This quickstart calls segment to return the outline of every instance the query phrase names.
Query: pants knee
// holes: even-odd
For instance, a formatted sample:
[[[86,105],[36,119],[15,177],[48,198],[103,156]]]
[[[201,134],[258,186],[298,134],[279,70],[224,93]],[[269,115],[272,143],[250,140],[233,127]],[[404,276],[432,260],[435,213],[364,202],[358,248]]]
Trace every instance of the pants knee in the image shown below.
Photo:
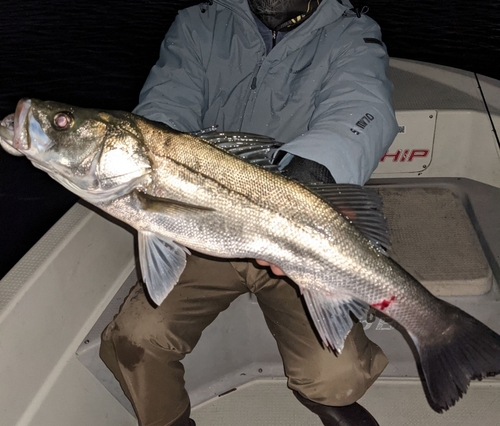
[[[117,361],[109,361],[112,357],[124,365],[136,364],[142,360],[146,353],[152,356],[159,356],[168,362],[182,359],[192,348],[185,338],[188,333],[181,333],[174,321],[169,318],[168,314],[151,306],[145,297],[141,288],[134,288],[119,313],[103,332],[101,336],[101,357],[107,365]]]
[[[346,340],[344,350],[341,355],[336,356],[332,353],[321,352],[317,363],[306,363],[298,370],[299,376],[289,378],[289,386],[300,393],[309,400],[325,405],[334,406],[343,406],[352,404],[362,397],[366,391],[380,375],[387,365],[387,358],[376,344],[367,339],[360,324],[356,324],[350,336]]]
[[[299,381],[289,380],[289,387],[298,392],[311,401],[321,404],[331,406],[343,406],[352,404],[362,397],[372,382],[366,381],[366,377],[356,374],[347,376],[343,378],[336,377],[332,378],[328,374]]]
[[[156,336],[161,336],[166,322],[160,315],[161,313],[152,306],[146,298],[142,285],[137,284],[131,291],[121,308],[119,312],[106,328],[102,334],[101,339],[104,344],[111,344],[115,346],[120,346],[123,342],[127,341],[142,347],[147,346],[149,342],[154,341]]]
[[[115,345],[122,341],[126,340],[138,344],[142,344],[150,338],[148,331],[140,321],[135,322],[131,319],[128,321],[120,321],[120,318],[116,318],[106,327],[101,336],[101,341],[106,344],[110,344]]]

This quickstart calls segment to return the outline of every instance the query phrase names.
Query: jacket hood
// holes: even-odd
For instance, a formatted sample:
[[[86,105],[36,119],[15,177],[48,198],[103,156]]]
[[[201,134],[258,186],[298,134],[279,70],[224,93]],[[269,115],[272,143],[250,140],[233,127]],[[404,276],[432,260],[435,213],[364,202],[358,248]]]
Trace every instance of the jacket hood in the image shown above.
[[[316,30],[330,24],[343,16],[346,12],[353,8],[352,4],[347,0],[322,0],[319,6],[309,19],[308,19],[301,25],[297,27],[297,31],[301,28],[308,32]],[[212,2],[228,8],[248,18],[253,21],[253,15],[248,4],[248,0],[214,0]]]

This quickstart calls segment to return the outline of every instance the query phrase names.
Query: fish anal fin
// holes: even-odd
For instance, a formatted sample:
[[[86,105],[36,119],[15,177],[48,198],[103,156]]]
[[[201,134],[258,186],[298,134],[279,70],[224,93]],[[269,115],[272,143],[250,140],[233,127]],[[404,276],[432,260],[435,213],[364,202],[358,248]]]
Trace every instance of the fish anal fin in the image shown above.
[[[345,293],[338,292],[334,294],[325,294],[320,292],[307,289],[303,289],[303,293],[307,307],[319,334],[325,345],[329,346],[337,352],[341,353],[343,349],[345,340],[353,326],[353,321],[351,314],[360,319],[366,316],[369,306],[362,302]]]

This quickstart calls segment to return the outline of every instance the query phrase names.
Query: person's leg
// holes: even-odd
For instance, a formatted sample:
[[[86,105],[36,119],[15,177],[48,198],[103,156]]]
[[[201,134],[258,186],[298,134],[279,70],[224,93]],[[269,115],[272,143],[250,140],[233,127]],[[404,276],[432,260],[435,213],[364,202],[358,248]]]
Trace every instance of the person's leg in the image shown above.
[[[360,398],[386,367],[388,361],[380,348],[366,337],[361,324],[356,324],[346,340],[344,349],[341,355],[337,355],[322,345],[307,314],[298,289],[293,283],[283,279],[268,277],[268,271],[264,268],[255,268],[251,265],[239,271],[246,278],[249,289],[255,293],[265,316],[266,322],[277,343],[284,365],[289,387],[304,405],[320,416],[325,425],[338,425],[337,416],[338,409],[334,412],[324,409],[351,406]],[[344,408],[340,415],[344,422],[342,425],[377,425],[372,416],[356,403],[349,409]],[[351,423],[343,415],[354,416]]]
[[[152,306],[145,296],[142,285],[137,285],[131,292],[121,308],[119,313],[103,332],[100,354],[105,363],[115,375],[133,406],[141,426],[186,426],[191,424],[189,418],[190,411],[188,395],[184,387],[184,369],[180,361],[184,358],[185,354],[190,353],[198,341],[203,330],[238,296],[248,291],[240,275],[236,273],[230,262],[191,255],[179,282],[159,308]]]

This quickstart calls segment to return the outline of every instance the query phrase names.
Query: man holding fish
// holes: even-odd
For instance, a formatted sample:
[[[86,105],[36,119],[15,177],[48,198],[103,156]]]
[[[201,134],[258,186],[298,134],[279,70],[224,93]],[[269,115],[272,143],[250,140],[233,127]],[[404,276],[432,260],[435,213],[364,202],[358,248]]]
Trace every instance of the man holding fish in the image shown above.
[[[160,57],[147,79],[134,112],[184,132],[216,126],[218,131],[233,131],[265,134],[286,143],[274,158],[286,176],[303,182],[344,183],[364,184],[397,134],[397,125],[391,103],[392,86],[386,75],[388,56],[377,24],[345,0],[216,0],[180,11],[161,46]],[[103,333],[101,356],[117,377],[133,405],[142,426],[186,426],[195,424],[189,417],[189,398],[184,388],[182,358],[193,349],[205,327],[238,296],[249,291],[255,293],[282,356],[289,386],[299,401],[319,416],[324,425],[373,426],[378,423],[357,401],[385,368],[387,361],[381,350],[365,336],[360,324],[355,324],[347,338],[342,353],[336,353],[321,343],[307,317],[299,291],[295,285],[278,275],[283,273],[278,267],[264,268],[249,260],[224,260],[191,253],[179,281],[162,304],[156,308],[148,301],[140,284],[133,289],[117,317]]]

